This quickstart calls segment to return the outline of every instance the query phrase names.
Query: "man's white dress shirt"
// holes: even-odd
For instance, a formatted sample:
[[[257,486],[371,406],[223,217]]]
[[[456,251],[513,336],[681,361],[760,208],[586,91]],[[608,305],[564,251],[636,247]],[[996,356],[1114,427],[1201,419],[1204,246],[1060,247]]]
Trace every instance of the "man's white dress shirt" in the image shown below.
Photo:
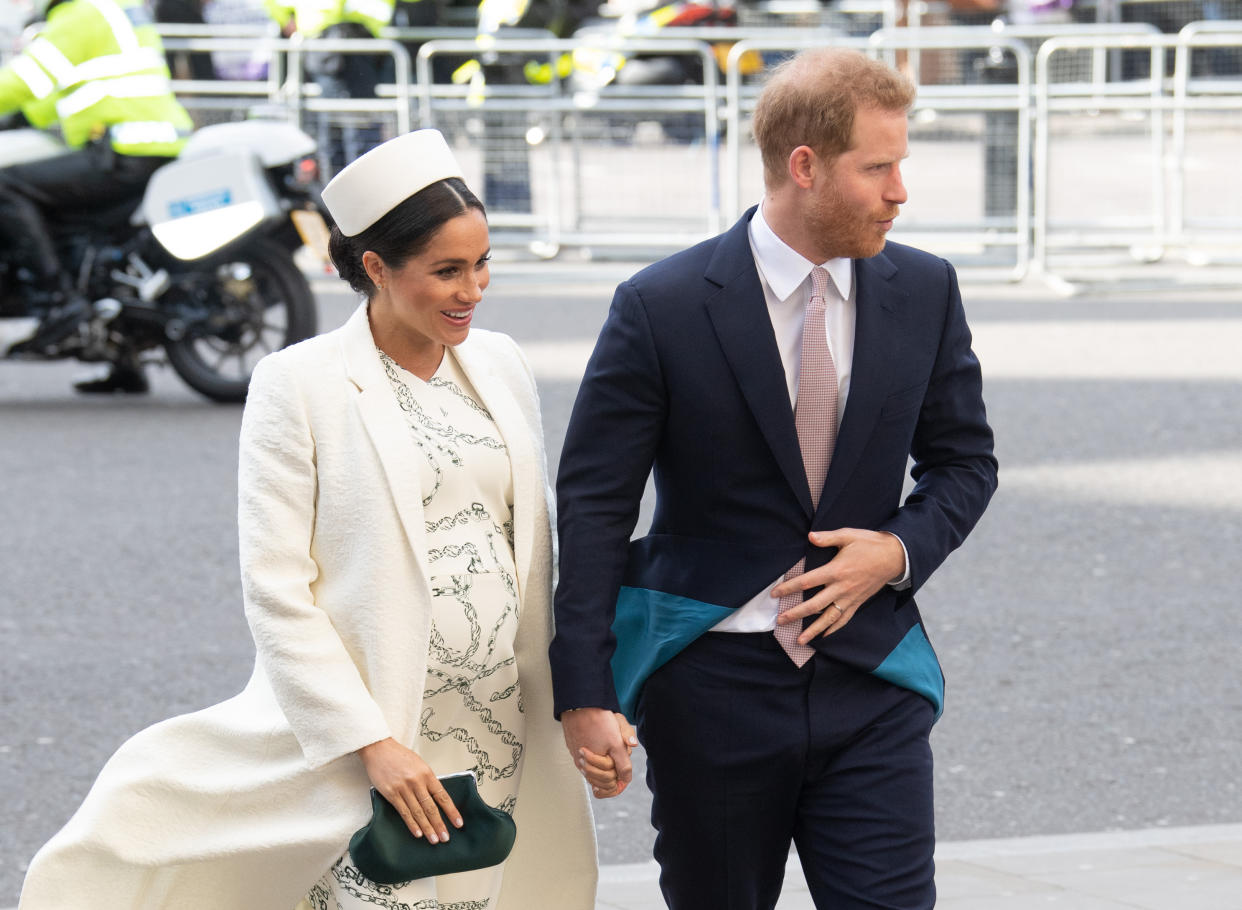
[[[762,204],[748,225],[749,240],[785,373],[791,408],[796,403],[800,369],[802,328],[811,292],[811,271],[817,265],[796,252],[775,234],[764,218]],[[835,258],[819,264],[829,272],[830,280],[826,298],[825,320],[828,344],[838,377],[838,425],[845,411],[852,370],[856,317],[856,304],[853,259]],[[760,632],[775,630],[779,600],[770,596],[770,589],[783,580],[783,574],[714,627],[711,631]],[[909,585],[909,556],[901,579],[891,583],[900,588]]]

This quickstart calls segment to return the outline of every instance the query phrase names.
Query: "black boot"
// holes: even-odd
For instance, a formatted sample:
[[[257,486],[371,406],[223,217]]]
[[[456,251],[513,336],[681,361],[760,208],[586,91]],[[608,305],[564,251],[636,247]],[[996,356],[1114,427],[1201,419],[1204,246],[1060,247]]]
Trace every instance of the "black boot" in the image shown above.
[[[108,374],[98,378],[74,383],[74,390],[84,394],[146,394],[149,390],[149,384],[141,367],[135,361],[123,361],[111,364]]]
[[[86,322],[92,314],[91,304],[84,298],[76,294],[62,297],[61,302],[54,306],[43,319],[33,336],[12,346],[10,353],[16,354],[27,353],[37,354],[54,353],[57,346],[77,332],[80,326]]]

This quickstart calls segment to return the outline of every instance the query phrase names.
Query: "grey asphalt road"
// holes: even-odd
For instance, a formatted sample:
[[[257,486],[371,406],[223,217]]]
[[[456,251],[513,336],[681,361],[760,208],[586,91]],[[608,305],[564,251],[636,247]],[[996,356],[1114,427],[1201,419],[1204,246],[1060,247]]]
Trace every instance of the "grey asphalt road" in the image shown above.
[[[1242,544],[1242,447],[1242,306],[1235,291],[1095,293],[1066,301],[1039,290],[965,286],[1002,463],[1000,492],[975,534],[924,588],[919,600],[948,677],[948,710],[934,732],[941,839],[1242,822],[1242,688],[1237,669],[1242,640],[1235,583]],[[68,389],[77,366],[0,363],[0,906],[14,904],[28,858],[71,814],[109,754],[131,733],[166,716],[205,706],[238,692],[251,670],[253,650],[241,613],[236,561],[235,470],[240,410],[199,400],[167,370],[156,371],[153,395],[139,400],[81,400]],[[478,322],[511,333],[528,349],[540,381],[550,458],[559,451],[579,372],[623,265],[508,267],[501,263]],[[642,785],[596,807],[603,862],[633,862],[649,858],[648,798]],[[343,322],[353,303],[332,285],[319,288],[324,329]]]

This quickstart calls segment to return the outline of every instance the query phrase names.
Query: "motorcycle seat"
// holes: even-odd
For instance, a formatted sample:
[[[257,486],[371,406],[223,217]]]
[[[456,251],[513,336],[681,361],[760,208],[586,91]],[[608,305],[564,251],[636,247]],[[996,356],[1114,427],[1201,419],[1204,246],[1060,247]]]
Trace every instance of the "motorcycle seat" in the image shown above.
[[[106,229],[129,224],[131,218],[142,202],[142,192],[110,205],[83,207],[63,207],[45,213],[50,224],[85,226]]]

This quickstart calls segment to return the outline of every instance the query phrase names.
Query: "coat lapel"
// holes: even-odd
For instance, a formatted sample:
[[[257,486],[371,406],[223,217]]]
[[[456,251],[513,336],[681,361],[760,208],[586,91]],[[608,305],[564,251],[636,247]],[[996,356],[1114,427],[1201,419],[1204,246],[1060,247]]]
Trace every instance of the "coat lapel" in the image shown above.
[[[492,368],[487,353],[474,337],[469,338],[453,350],[459,364],[494,421],[508,450],[514,485],[514,552],[520,603],[527,586],[532,563],[535,523],[541,490],[538,481],[537,453],[530,429],[513,394]]]
[[[365,304],[361,305],[342,328],[341,344],[348,378],[359,389],[358,406],[362,421],[379,457],[402,524],[423,576],[429,577],[426,561],[426,534],[421,486],[416,468],[418,453],[405,420],[376,351]],[[533,558],[534,532],[539,493],[535,446],[520,409],[511,392],[495,374],[481,345],[469,338],[453,350],[460,365],[483,404],[493,418],[509,452],[514,481],[515,549],[519,594],[526,590]]]
[[[358,408],[363,423],[377,452],[400,519],[423,578],[430,578],[426,561],[426,537],[417,450],[408,426],[376,350],[364,302],[342,328],[341,345],[348,378],[358,390]]]
[[[856,299],[856,322],[852,374],[846,405],[817,514],[823,516],[846,485],[873,431],[882,403],[888,394],[893,372],[891,368],[897,343],[896,322],[898,307],[906,298],[906,294],[894,287],[890,280],[897,270],[890,260],[882,253],[874,257],[855,261]]]
[[[813,510],[782,364],[748,238],[748,225],[753,208],[723,236],[705,272],[706,279],[720,286],[719,291],[707,298],[705,304],[724,355],[736,377],[743,395],[782,472],[809,518]]]

